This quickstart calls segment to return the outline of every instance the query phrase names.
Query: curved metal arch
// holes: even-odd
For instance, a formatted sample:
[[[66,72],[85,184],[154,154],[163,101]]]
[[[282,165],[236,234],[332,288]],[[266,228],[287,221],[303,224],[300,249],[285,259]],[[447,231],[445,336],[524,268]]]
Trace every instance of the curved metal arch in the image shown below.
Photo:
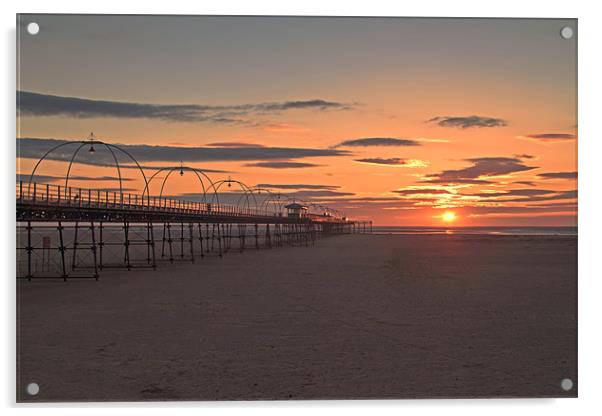
[[[206,198],[207,189],[201,177],[202,176],[207,180],[212,188],[214,183],[208,175],[201,170],[192,167],[184,166],[176,166],[172,167],[165,167],[158,170],[149,178],[148,182],[143,191],[142,198],[148,191],[148,198],[150,198],[150,184],[160,172],[169,171],[165,178],[163,179],[162,184],[160,189],[159,198],[162,198],[163,191],[166,183],[169,177],[174,171],[178,170],[185,171],[183,170],[192,171],[197,177],[201,185],[203,192],[203,203],[207,203]],[[217,202],[219,205],[219,198],[216,193]]]
[[[92,145],[95,144],[99,144],[104,145],[106,149],[108,149],[112,156],[117,170],[118,175],[119,187],[120,194],[123,194],[123,188],[121,172],[120,166],[117,158],[115,154],[111,148],[107,144],[100,141],[83,141],[81,145],[76,149],[70,160],[66,174],[65,183],[65,188],[68,188],[68,181],[69,183],[71,169],[74,161],[81,148],[88,144]]]
[[[109,151],[114,159],[118,174],[120,194],[123,189],[122,183],[121,168],[117,158],[113,149],[119,150],[133,161],[142,175],[145,183],[145,187],[148,187],[148,182],[144,171],[136,159],[127,151],[118,146],[98,140],[82,140],[80,141],[68,141],[55,146],[50,149],[38,160],[33,169],[28,182],[28,189],[30,187],[36,172],[42,161],[46,160],[49,155],[58,149],[65,146],[79,144],[77,148],[70,159],[65,179],[65,188],[67,188],[70,175],[71,168],[79,151],[86,145],[92,145],[97,144],[105,146]]]
[[[268,206],[268,201],[272,201],[274,206],[276,207],[275,212],[278,213],[282,213],[284,205],[291,198],[280,192],[273,192],[268,189],[264,188],[260,188],[263,192],[265,189],[271,196],[263,201],[263,205]],[[254,188],[258,188],[260,187],[256,187]]]
[[[262,211],[270,212],[269,208],[272,207],[274,208],[273,211],[275,214],[282,212],[282,203],[279,202],[280,195],[273,192],[270,189],[258,186],[256,186],[250,189],[258,195],[262,192],[268,193],[268,197],[262,200],[259,209]]]
[[[130,158],[134,163],[137,167],[141,174],[145,182],[145,187],[149,186],[148,185],[148,181],[142,167],[138,162],[133,156],[132,154],[118,146],[113,144],[103,142],[104,145],[110,148],[114,148],[120,151]]]
[[[34,166],[28,182],[28,187],[31,185],[32,181],[35,176],[35,173],[41,162],[45,160],[47,156],[56,150],[64,146],[70,145],[78,143],[84,143],[84,141],[70,141],[68,142],[62,143],[53,147],[46,152],[38,161]]]
[[[249,194],[252,196],[255,206],[256,211],[258,208],[257,204],[257,200],[255,196],[249,187],[241,181],[236,180],[230,179],[226,179],[218,181],[213,184],[214,193],[217,198],[219,189],[226,183],[230,184],[235,183],[239,185],[243,192],[246,199],[247,208],[249,208]],[[237,206],[239,206],[239,202],[242,197],[242,195],[237,202]],[[219,198],[218,203],[219,205]]]

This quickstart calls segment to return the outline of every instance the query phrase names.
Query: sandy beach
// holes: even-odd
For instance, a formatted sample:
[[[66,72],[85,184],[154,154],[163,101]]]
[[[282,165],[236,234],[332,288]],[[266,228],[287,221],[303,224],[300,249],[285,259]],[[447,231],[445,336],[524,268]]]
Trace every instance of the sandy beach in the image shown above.
[[[19,401],[192,400],[482,397],[574,397],[577,393],[577,289],[577,237],[571,236],[345,235],[321,239],[312,247],[289,247],[229,253],[225,258],[207,257],[194,263],[179,263],[152,271],[103,271],[101,280],[18,281],[17,395]],[[24,387],[32,381],[41,385],[38,396],[26,396]],[[559,387],[562,379],[571,378],[576,386],[567,393]]]

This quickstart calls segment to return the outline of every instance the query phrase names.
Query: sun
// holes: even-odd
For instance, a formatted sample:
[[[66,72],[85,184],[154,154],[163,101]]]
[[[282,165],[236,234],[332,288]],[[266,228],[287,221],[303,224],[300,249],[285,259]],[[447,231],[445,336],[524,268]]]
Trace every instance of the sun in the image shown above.
[[[450,211],[446,211],[441,215],[441,219],[445,222],[449,223],[454,222],[457,218],[456,214],[455,213]]]

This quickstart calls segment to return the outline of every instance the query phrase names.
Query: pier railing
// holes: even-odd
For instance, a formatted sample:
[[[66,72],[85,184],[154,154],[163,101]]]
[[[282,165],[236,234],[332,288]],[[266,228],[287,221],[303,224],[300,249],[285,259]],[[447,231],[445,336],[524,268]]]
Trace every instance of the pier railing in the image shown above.
[[[282,212],[243,207],[227,204],[200,202],[163,197],[159,197],[98,189],[89,189],[32,182],[32,183],[20,181],[16,186],[17,203],[25,204],[42,205],[52,207],[80,208],[84,209],[88,208],[158,212],[166,212],[182,214],[215,215],[222,215],[246,217],[267,217],[271,218],[284,216]]]

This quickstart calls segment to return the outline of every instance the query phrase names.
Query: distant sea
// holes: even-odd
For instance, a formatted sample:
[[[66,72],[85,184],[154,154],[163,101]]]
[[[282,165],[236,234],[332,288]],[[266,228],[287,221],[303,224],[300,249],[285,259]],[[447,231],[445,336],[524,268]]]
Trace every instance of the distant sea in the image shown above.
[[[473,235],[577,235],[577,227],[509,227],[505,226],[457,227],[413,227],[401,226],[397,227],[393,226],[374,226],[372,230],[374,234],[451,234],[464,235],[468,234]]]

